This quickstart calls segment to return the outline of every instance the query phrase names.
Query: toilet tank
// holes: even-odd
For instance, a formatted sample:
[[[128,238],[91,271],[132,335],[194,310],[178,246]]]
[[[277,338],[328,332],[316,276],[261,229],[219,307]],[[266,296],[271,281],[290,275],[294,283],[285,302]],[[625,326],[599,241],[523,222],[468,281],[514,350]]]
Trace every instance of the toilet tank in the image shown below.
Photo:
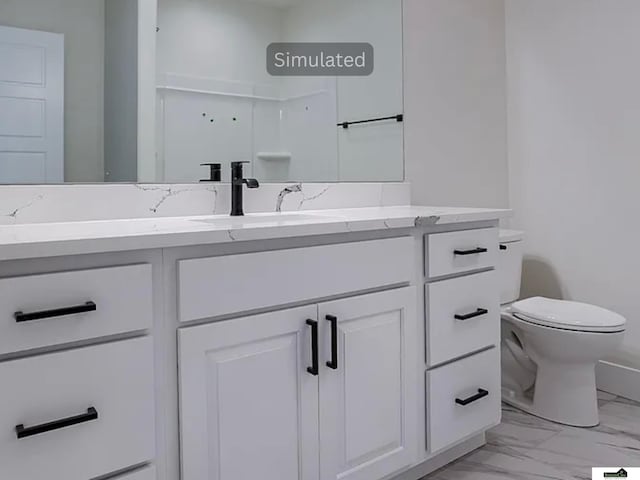
[[[501,305],[507,304],[518,300],[520,295],[522,269],[524,232],[512,230],[500,230],[499,235],[500,249],[497,270],[500,288],[500,301]]]

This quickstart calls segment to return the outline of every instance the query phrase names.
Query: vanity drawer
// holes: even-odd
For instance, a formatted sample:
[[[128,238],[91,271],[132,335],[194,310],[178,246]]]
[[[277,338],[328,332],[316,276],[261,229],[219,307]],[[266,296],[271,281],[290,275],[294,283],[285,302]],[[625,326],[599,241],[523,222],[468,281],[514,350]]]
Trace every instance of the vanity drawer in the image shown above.
[[[13,352],[149,328],[152,322],[152,266],[147,264],[25,276],[0,279],[0,354]]]
[[[326,297],[391,285],[408,283],[413,279],[414,259],[414,241],[412,236],[388,239],[282,250],[178,261],[178,280],[179,298],[178,315],[180,321],[188,321]]]
[[[497,347],[489,350],[427,372],[428,426],[428,447],[431,452],[437,452],[467,437],[499,423],[501,416],[500,359]]]
[[[489,228],[427,235],[425,245],[425,259],[427,263],[425,273],[431,278],[461,273],[469,271],[494,267],[497,263],[499,243],[498,245],[498,228]]]
[[[427,313],[428,317],[426,330],[427,362],[431,367],[499,343],[500,333],[500,315],[496,271],[489,271],[481,273],[427,284],[425,288],[428,308]]]
[[[71,480],[86,480],[151,460],[154,456],[153,352],[151,339],[147,337],[0,363],[0,384],[2,388],[0,415],[0,478],[9,479],[38,480],[44,478]],[[80,423],[38,434],[34,427],[74,417]],[[17,425],[24,425],[23,438],[18,438]]]

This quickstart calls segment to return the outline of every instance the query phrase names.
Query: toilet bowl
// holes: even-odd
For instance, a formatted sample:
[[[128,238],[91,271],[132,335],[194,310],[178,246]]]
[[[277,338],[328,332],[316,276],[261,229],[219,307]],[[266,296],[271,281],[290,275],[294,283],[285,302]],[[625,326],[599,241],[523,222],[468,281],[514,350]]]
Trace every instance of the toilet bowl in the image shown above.
[[[622,342],[626,321],[623,317],[606,309],[583,303],[535,297],[511,303],[520,293],[520,269],[514,265],[522,263],[522,247],[516,244],[522,242],[522,234],[518,232],[501,233],[501,259],[498,270],[502,287],[501,344],[502,366],[502,391],[503,401],[529,413],[552,421],[573,426],[590,427],[599,424],[595,370],[597,362],[615,351]]]

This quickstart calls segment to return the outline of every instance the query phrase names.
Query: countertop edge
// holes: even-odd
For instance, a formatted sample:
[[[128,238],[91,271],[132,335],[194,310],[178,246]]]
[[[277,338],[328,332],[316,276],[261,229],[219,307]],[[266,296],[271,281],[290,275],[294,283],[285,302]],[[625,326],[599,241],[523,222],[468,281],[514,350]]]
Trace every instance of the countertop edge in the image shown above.
[[[114,232],[110,234],[87,235],[67,238],[33,238],[23,241],[16,239],[4,242],[0,233],[0,261],[23,260],[28,259],[155,249],[187,247],[199,245],[232,243],[349,233],[382,231],[501,220],[511,216],[511,210],[499,209],[456,209],[421,207],[380,207],[380,215],[371,214],[368,218],[349,218],[349,213],[360,214],[368,209],[323,210],[316,224],[308,221],[289,225],[246,226],[228,229],[206,229],[202,224],[198,225],[193,217],[157,219],[122,220],[52,224],[14,225],[5,228],[4,236],[9,236],[6,229],[22,230],[28,233],[30,228],[43,230],[58,225],[62,229],[71,226],[100,224],[106,226],[113,224]],[[134,233],[117,233],[118,222],[133,223],[137,221],[149,225],[147,232],[142,225],[141,231]],[[173,220],[178,227],[172,232],[169,226]],[[398,210],[403,213],[402,208],[407,209],[407,215],[398,215]],[[396,214],[387,217],[385,210],[392,211]],[[191,230],[184,228],[193,222]],[[165,222],[164,229],[157,228]],[[303,215],[309,212],[298,212]]]

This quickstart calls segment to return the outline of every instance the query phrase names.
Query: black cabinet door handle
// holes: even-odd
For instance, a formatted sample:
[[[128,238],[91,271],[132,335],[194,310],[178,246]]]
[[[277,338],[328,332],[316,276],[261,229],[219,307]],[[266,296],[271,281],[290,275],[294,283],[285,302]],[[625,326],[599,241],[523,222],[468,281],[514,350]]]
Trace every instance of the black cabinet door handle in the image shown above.
[[[331,360],[326,363],[327,367],[328,367],[334,370],[338,370],[338,338],[337,325],[338,321],[337,317],[332,315],[328,315],[324,318],[331,323]]]
[[[507,245],[501,244],[500,243],[499,249],[504,251],[508,250],[508,249]]]
[[[478,389],[478,393],[472,396],[465,399],[461,399],[457,398],[455,399],[455,403],[460,405],[462,406],[466,406],[483,398],[489,395],[489,391],[482,389]]]
[[[307,368],[307,372],[316,377],[319,373],[319,364],[318,341],[318,322],[314,320],[308,319],[305,323],[311,327],[311,336],[312,358],[312,366]]]
[[[461,315],[457,314],[453,317],[457,320],[465,321],[470,319],[485,315],[489,313],[487,309],[482,308],[478,308],[476,311],[468,314]]]
[[[479,247],[478,248],[467,250],[454,250],[454,255],[461,256],[477,255],[478,254],[487,253],[489,249]]]
[[[15,426],[16,435],[18,439],[29,437],[51,431],[60,429],[79,424],[84,423],[98,419],[98,411],[93,407],[89,407],[86,413],[66,418],[30,427],[25,427],[21,424]]]
[[[94,302],[90,301],[82,305],[42,311],[27,313],[20,311],[14,313],[14,317],[17,323],[50,318],[78,314],[97,310],[97,306]]]

